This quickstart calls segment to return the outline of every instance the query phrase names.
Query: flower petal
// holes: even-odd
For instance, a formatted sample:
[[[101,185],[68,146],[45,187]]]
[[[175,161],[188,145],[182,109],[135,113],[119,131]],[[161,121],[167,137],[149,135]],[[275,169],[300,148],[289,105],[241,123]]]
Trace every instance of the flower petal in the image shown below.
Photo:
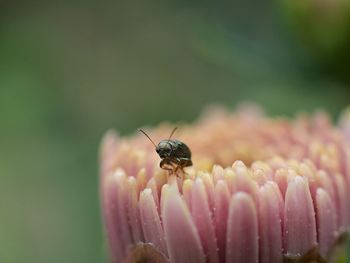
[[[205,187],[207,198],[208,204],[211,211],[212,212],[213,212],[214,204],[214,187],[213,180],[212,176],[207,173],[206,173],[201,176],[201,178],[203,183]]]
[[[212,173],[213,179],[215,183],[216,184],[218,180],[223,180],[224,178],[224,170],[221,166],[217,165],[214,165],[212,169]]]
[[[141,192],[140,197],[139,206],[142,225],[145,241],[151,243],[164,254],[167,255],[166,244],[165,244],[163,228],[162,227],[157,208],[153,197],[152,190],[147,188]]]
[[[192,194],[193,180],[189,179],[186,179],[183,184],[183,196],[190,211],[192,210]]]
[[[117,134],[113,130],[109,130],[104,136],[101,143],[100,152],[100,160],[101,166],[100,164],[101,169],[100,174],[101,176],[105,176],[113,167],[114,163],[114,154],[117,150],[119,142],[119,138]]]
[[[294,178],[290,179],[286,192],[285,201],[285,222],[284,220],[285,242],[284,246],[286,254],[297,255],[302,255],[316,245],[316,230],[315,213],[307,181],[306,179],[296,175]]]
[[[259,261],[258,252],[258,232],[257,213],[253,199],[247,193],[241,192],[237,192],[231,199],[229,209],[229,215],[227,225],[226,257],[226,262],[236,262],[255,263]]]
[[[128,247],[131,243],[131,235],[129,231],[129,227],[127,217],[127,213],[126,209],[127,201],[123,187],[126,179],[125,173],[121,170],[117,170],[115,173],[107,176],[104,181],[103,197],[105,220],[108,231],[107,232],[110,242],[112,262],[119,262],[126,255]]]
[[[204,251],[207,257],[207,262],[220,262],[218,257],[216,239],[212,221],[210,208],[208,202],[208,197],[202,178],[197,178],[193,184],[192,193],[192,213],[194,221],[197,227],[198,232],[202,242]]]
[[[287,181],[288,173],[286,169],[284,168],[280,168],[276,171],[275,176],[275,181],[278,185],[283,199],[285,199],[285,195],[287,188],[288,184]]]
[[[320,254],[324,257],[326,257],[335,240],[336,234],[337,224],[335,214],[336,212],[332,201],[328,193],[324,189],[320,188],[317,190],[316,201],[318,229],[318,238]]]
[[[197,230],[192,219],[189,211],[185,203],[180,196],[177,190],[172,187],[162,188],[162,198],[164,197],[162,209],[162,217],[169,256],[172,263],[189,263],[194,262],[198,263],[205,262],[205,258],[203,250]]]
[[[226,238],[227,223],[229,203],[230,197],[229,191],[227,185],[223,180],[219,180],[215,187],[215,210],[214,210],[216,230],[217,242],[219,250],[220,262],[224,262],[225,258]]]
[[[270,181],[260,188],[259,203],[259,233],[260,237],[259,241],[260,263],[276,263],[282,261],[282,229],[279,204],[279,196],[276,196],[280,193],[274,189],[279,187],[273,182]]]
[[[232,166],[236,174],[234,181],[234,192],[245,192],[249,194],[253,199],[256,203],[257,200],[258,184],[254,181],[249,173],[250,173],[247,168],[242,161],[236,161]]]
[[[224,174],[224,178],[228,187],[228,189],[231,194],[235,191],[234,187],[235,175],[234,170],[233,172],[232,168],[226,168]]]
[[[139,211],[137,192],[137,188],[136,181],[135,177],[129,177],[127,181],[128,181],[128,184],[126,185],[127,189],[127,202],[128,220],[130,225],[130,229],[134,243],[137,243],[144,240],[141,225],[141,221]]]
[[[159,197],[158,190],[156,182],[154,178],[152,178],[148,181],[146,189],[147,188],[148,188],[152,190],[152,194],[155,202],[155,204],[157,208],[158,213],[160,213],[160,202]]]

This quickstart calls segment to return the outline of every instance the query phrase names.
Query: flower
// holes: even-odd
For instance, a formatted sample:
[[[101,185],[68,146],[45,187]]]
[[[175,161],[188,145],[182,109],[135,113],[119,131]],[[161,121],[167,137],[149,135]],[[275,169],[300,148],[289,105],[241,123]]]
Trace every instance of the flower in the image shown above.
[[[250,106],[238,109],[235,114],[219,108],[208,110],[195,125],[183,125],[176,136],[192,149],[193,167],[186,168],[184,174],[178,178],[159,168],[159,158],[150,142],[141,133],[124,139],[111,131],[106,134],[102,142],[100,182],[103,218],[112,262],[246,262],[263,263],[286,262],[326,262],[332,258],[350,224],[350,150],[348,136],[347,121],[343,118],[341,127],[333,126],[325,113],[317,112],[312,116],[300,115],[294,119],[268,118],[258,108]],[[168,124],[163,124],[148,132],[155,142],[168,137],[172,127]]]

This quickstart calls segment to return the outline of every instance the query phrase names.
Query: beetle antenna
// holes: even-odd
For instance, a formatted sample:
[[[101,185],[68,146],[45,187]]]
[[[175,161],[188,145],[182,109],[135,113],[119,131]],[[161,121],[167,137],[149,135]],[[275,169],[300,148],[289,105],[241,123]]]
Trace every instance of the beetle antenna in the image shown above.
[[[172,136],[175,132],[177,129],[177,127],[175,127],[172,131],[168,139],[168,142],[170,140]]]
[[[152,143],[155,147],[157,147],[153,140],[150,138],[148,134],[141,129],[138,130],[143,133]]]

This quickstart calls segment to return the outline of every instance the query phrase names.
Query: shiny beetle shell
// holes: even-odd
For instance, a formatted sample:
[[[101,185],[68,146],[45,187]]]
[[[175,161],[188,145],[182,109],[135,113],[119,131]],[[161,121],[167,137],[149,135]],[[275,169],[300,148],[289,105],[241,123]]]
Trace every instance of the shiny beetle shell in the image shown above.
[[[184,167],[187,167],[192,165],[191,155],[191,151],[187,145],[181,141],[176,139],[171,139],[171,135],[172,136],[176,129],[176,127],[172,132],[168,139],[161,140],[157,146],[151,139],[144,131],[140,129],[143,134],[148,137],[151,142],[153,143],[156,148],[156,151],[160,157],[162,159],[160,163],[160,167],[165,170],[169,171],[169,174],[173,174],[178,175],[177,172],[179,171],[183,172]]]

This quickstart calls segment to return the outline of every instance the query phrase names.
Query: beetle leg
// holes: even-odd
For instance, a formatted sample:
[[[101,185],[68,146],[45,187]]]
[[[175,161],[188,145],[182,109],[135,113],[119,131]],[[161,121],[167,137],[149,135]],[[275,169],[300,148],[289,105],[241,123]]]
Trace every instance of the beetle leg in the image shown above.
[[[176,167],[174,172],[177,177],[181,179],[185,179],[184,178],[185,173],[181,164],[178,164]],[[177,172],[181,171],[180,172],[180,173]]]
[[[192,166],[193,163],[192,163],[191,159],[185,158],[178,158],[179,165],[180,163],[182,167],[185,167]]]
[[[162,159],[159,165],[161,167],[159,168],[165,169],[163,168],[167,163],[168,165],[168,160],[166,159]]]
[[[178,177],[177,170],[178,172],[179,166],[178,164],[175,168],[174,172],[177,177]]]
[[[171,161],[167,159],[162,159],[164,160],[161,160],[160,164],[160,168],[161,168],[169,172],[169,175],[172,175],[174,172],[174,167],[172,165]]]
[[[169,175],[172,175],[174,173],[174,169],[166,167],[161,168],[163,169],[167,171],[168,171]]]

